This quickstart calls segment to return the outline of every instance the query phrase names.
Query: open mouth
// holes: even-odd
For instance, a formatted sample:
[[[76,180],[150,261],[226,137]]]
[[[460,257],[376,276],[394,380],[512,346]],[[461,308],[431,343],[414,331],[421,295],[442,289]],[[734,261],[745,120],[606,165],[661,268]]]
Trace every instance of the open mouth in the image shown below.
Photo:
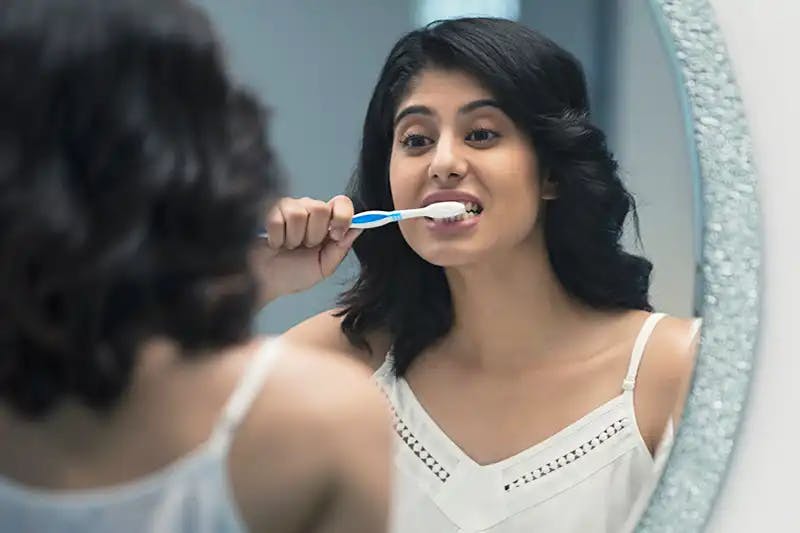
[[[469,219],[480,215],[483,210],[482,206],[474,202],[463,202],[466,210],[465,213],[454,217],[450,217],[439,219],[435,219],[436,222],[445,223],[452,223]],[[425,219],[433,221],[435,220],[427,217]]]

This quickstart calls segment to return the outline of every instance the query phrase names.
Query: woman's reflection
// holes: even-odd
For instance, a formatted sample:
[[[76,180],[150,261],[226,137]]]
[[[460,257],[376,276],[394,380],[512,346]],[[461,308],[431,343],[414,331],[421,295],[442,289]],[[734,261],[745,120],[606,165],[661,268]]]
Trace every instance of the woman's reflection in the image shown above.
[[[354,207],[344,195],[328,201],[283,199],[268,215],[269,249],[264,251],[266,299],[306,288],[333,271],[352,241],[362,268],[354,285],[342,295],[341,308],[312,318],[287,332],[285,337],[327,348],[335,347],[371,363],[396,413],[396,489],[394,514],[396,531],[536,531],[559,532],[620,531],[637,497],[654,475],[654,454],[671,436],[693,365],[693,322],[653,312],[648,298],[651,263],[622,249],[620,240],[626,218],[636,215],[634,201],[617,174],[617,164],[606,146],[605,135],[591,122],[585,77],[578,60],[550,40],[520,24],[500,19],[457,19],[404,35],[389,54],[367,110],[358,169],[348,194],[358,209],[413,208],[451,199],[465,203],[469,213],[454,220],[410,220],[359,234],[347,228]]]

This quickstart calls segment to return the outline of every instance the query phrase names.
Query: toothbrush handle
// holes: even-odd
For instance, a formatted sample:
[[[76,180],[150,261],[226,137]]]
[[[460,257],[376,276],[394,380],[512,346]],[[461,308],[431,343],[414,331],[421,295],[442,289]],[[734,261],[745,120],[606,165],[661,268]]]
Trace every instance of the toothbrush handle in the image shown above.
[[[411,209],[407,209],[395,211],[399,216],[398,220],[403,220],[427,216],[427,208],[415,208]]]
[[[394,211],[390,212],[382,211],[367,211],[358,214],[353,217],[350,227],[352,229],[365,229],[379,227],[392,222],[400,220],[405,217],[400,212]]]

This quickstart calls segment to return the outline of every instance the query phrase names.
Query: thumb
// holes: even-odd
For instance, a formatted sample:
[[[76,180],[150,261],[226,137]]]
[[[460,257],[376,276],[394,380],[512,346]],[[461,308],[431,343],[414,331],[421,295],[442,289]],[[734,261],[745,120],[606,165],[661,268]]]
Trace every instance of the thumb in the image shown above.
[[[270,246],[267,239],[264,239],[263,241],[256,244],[253,250],[253,254],[262,262],[265,262],[270,260],[285,250],[278,247],[274,247]]]
[[[321,272],[324,278],[331,276],[350,250],[354,242],[363,230],[357,229],[352,229],[347,232],[342,240],[338,241],[328,241],[322,248],[320,252],[320,266]]]

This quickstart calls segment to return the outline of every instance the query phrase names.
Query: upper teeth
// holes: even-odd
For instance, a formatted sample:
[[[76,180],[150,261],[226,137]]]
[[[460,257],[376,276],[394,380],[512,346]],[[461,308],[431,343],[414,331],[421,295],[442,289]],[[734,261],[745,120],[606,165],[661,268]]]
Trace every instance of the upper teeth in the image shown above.
[[[480,209],[479,205],[475,203],[471,202],[464,202],[464,205],[467,212],[470,212],[477,213]]]
[[[466,212],[459,215],[452,217],[448,217],[441,220],[448,222],[452,222],[465,219],[466,218],[470,218],[478,215],[481,210],[480,206],[478,204],[471,202],[463,202]]]

